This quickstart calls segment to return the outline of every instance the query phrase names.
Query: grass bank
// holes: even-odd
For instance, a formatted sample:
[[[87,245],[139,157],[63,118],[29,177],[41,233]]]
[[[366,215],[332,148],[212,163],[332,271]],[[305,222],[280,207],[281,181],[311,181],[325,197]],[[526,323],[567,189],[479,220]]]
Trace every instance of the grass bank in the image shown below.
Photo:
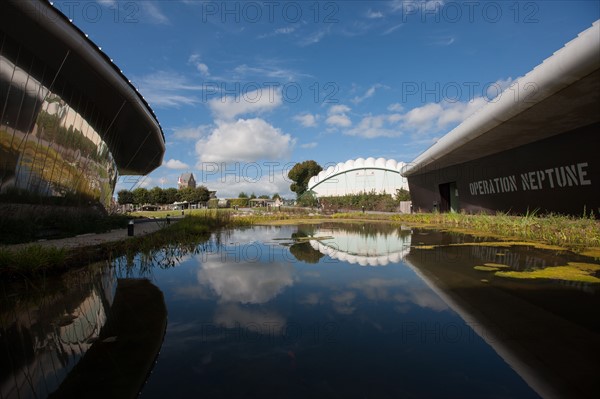
[[[59,273],[74,267],[82,266],[99,260],[110,259],[123,255],[132,256],[140,252],[150,257],[159,250],[175,258],[190,251],[194,251],[198,244],[207,240],[212,232],[220,228],[250,225],[251,221],[239,218],[234,218],[231,213],[218,210],[206,210],[193,215],[189,215],[177,222],[169,225],[162,229],[150,234],[98,245],[69,250],[32,244],[15,250],[8,248],[0,248],[0,276],[40,276]]]

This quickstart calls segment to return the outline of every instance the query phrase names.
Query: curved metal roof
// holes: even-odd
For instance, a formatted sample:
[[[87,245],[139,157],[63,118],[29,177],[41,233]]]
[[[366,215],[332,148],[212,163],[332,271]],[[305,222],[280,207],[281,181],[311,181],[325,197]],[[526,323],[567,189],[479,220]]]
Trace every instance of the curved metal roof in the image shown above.
[[[0,4],[0,29],[15,39],[36,57],[58,73],[56,77],[64,80],[92,99],[100,112],[110,121],[109,132],[102,132],[111,137],[103,137],[109,145],[121,174],[147,174],[162,164],[165,148],[164,134],[156,116],[144,98],[107,55],[62,13],[45,0],[3,0]],[[60,89],[56,84],[56,91]]]
[[[370,157],[366,159],[360,158],[338,163],[337,165],[329,167],[310,179],[308,185],[308,190],[312,190],[320,184],[338,175],[355,170],[376,169],[381,170],[385,170],[400,174],[400,172],[405,165],[403,162],[397,162],[396,160]]]
[[[402,170],[404,177],[425,172],[429,169],[438,169],[490,155],[598,122],[600,115],[597,110],[600,103],[600,20],[599,20],[524,76],[518,79],[496,99],[489,103],[439,140]]]

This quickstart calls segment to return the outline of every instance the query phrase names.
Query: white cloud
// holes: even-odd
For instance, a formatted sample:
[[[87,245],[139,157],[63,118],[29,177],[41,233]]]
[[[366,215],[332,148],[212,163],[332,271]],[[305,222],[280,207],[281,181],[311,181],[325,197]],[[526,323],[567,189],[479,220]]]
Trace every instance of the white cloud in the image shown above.
[[[117,0],[97,0],[98,3],[105,6],[109,7],[110,6],[115,6],[117,4]]]
[[[194,85],[184,76],[178,73],[163,71],[159,71],[154,73],[137,78],[132,82],[144,96],[151,106],[168,107],[178,107],[182,105],[193,105],[201,101],[193,93],[203,90],[203,86]]]
[[[351,101],[355,104],[357,104],[371,97],[375,94],[376,90],[380,88],[384,88],[385,86],[380,84],[376,84],[367,89],[366,91],[362,96],[358,96],[354,97]]]
[[[328,116],[325,122],[330,126],[345,127],[350,127],[352,124],[350,118],[345,114],[351,110],[348,106],[340,104],[341,105],[337,105],[331,106],[328,112]]]
[[[494,83],[488,86],[486,93],[487,99],[491,100],[495,98],[500,95],[503,91],[512,85],[516,79],[512,79],[512,76],[507,78],[498,80]]]
[[[331,106],[328,112],[329,115],[344,113],[348,112],[351,110],[348,106],[344,105],[333,105],[335,106]]]
[[[304,114],[299,114],[293,117],[293,119],[301,123],[302,126],[307,127],[313,127],[317,126],[318,115],[315,115],[308,113]]]
[[[236,97],[228,96],[213,99],[208,102],[209,107],[218,119],[223,120],[232,120],[237,116],[252,113],[260,113],[272,110],[282,104],[282,97],[281,90],[271,87],[265,87],[249,92],[243,93]]]
[[[189,165],[178,160],[172,159],[171,159],[166,162],[163,163],[163,167],[164,166],[170,169],[181,170],[189,169]]]
[[[404,107],[399,103],[392,103],[394,104],[390,104],[387,108],[388,111],[393,112],[400,112],[404,110]]]
[[[195,66],[195,67],[200,73],[203,77],[209,77],[210,75],[209,69],[207,65],[205,63],[201,62],[201,58],[199,54],[192,54],[189,58],[188,63],[189,63]]]
[[[315,148],[319,145],[318,144],[317,142],[310,142],[308,143],[303,144],[299,147],[306,149],[310,149]]]
[[[193,127],[179,128],[175,128],[172,136],[174,139],[183,140],[197,140],[209,134],[212,127],[211,125],[199,125],[201,126]]]
[[[370,8],[367,12],[366,17],[370,19],[377,19],[385,17],[381,11],[374,11],[371,9]]]
[[[271,160],[280,160],[289,156],[296,141],[289,134],[285,134],[262,119],[255,118],[253,119],[240,119],[234,122],[217,122],[217,126],[208,137],[200,139],[196,144],[196,152],[199,157],[199,162],[226,162],[230,161],[249,162],[266,159]]]
[[[400,135],[401,133],[400,129],[392,129],[385,125],[390,122],[388,115],[382,115],[372,116],[370,115],[365,117],[359,122],[357,126],[352,129],[343,132],[348,135],[366,137],[364,138],[387,137],[395,137]]]
[[[278,60],[262,60],[259,66],[251,66],[244,64],[239,65],[233,69],[233,78],[236,80],[245,80],[255,78],[269,78],[291,82],[303,77],[310,77],[310,75],[304,74],[294,70],[280,66]]]
[[[326,29],[322,29],[314,32],[308,35],[307,35],[299,42],[300,46],[307,46],[318,43],[319,42],[330,32],[330,28],[329,27]]]
[[[140,5],[142,12],[142,17],[148,17],[148,19],[151,23],[160,24],[169,24],[170,22],[168,18],[162,11],[156,3],[151,1],[143,1],[136,4]],[[146,18],[142,18],[143,21]]]
[[[397,24],[385,30],[382,34],[384,36],[388,35],[392,33],[397,30],[403,26],[403,24]]]
[[[337,115],[333,115],[329,116],[326,120],[326,123],[331,126],[345,127],[349,127],[353,124],[352,123],[350,119],[347,115],[343,114],[335,114]]]

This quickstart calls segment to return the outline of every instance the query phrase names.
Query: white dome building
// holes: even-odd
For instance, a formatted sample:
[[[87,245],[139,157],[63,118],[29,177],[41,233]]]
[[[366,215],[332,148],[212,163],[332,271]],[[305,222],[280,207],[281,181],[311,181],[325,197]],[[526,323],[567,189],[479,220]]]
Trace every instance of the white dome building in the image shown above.
[[[308,185],[308,190],[312,191],[319,197],[351,195],[363,192],[369,192],[395,194],[396,190],[402,188],[408,190],[408,185],[407,180],[399,174],[406,163],[380,158],[376,159],[371,157],[366,159],[360,158],[355,160],[351,160],[329,167],[310,179]]]

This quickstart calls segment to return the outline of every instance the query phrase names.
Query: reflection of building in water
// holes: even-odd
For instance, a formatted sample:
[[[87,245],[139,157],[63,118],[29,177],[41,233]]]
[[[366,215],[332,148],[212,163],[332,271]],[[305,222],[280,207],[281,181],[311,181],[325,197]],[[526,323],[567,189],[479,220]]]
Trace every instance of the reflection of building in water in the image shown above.
[[[113,300],[117,281],[113,273],[107,270],[102,270],[84,275],[81,281],[68,281],[69,289],[62,292],[54,292],[39,298],[22,298],[14,311],[0,313],[0,339],[3,350],[0,360],[0,397],[4,399],[20,399],[46,397],[58,388],[69,372],[83,356],[97,338],[107,319],[107,314]]]
[[[539,298],[544,294],[542,288],[538,293],[538,302],[529,302],[527,292],[535,289],[530,286],[517,288],[512,291],[506,287],[500,288],[480,280],[482,274],[471,275],[465,272],[464,266],[471,267],[473,251],[464,247],[454,251],[444,247],[434,250],[413,250],[403,261],[437,294],[489,345],[539,394],[545,398],[578,397],[597,397],[597,392],[589,396],[590,391],[597,390],[596,375],[600,363],[597,356],[600,345],[597,334],[562,317],[556,308],[555,290],[545,294],[551,297],[546,308]],[[577,309],[582,304],[575,301],[572,306]],[[581,301],[589,302],[591,298],[587,297]]]
[[[45,0],[3,0],[0,6],[0,202],[31,203],[46,205],[100,205],[105,207],[110,204],[118,173],[140,175],[149,173],[161,164],[165,148],[162,131],[155,116],[143,98],[110,59],[59,11]]]
[[[401,230],[399,229],[392,233],[374,232],[367,233],[335,228],[330,229],[326,228],[319,228],[314,232],[313,236],[317,237],[332,236],[332,239],[320,240],[309,240],[312,248],[332,258],[347,262],[353,264],[358,264],[362,266],[384,266],[390,263],[396,263],[400,261],[410,252],[411,238],[410,231]]]

